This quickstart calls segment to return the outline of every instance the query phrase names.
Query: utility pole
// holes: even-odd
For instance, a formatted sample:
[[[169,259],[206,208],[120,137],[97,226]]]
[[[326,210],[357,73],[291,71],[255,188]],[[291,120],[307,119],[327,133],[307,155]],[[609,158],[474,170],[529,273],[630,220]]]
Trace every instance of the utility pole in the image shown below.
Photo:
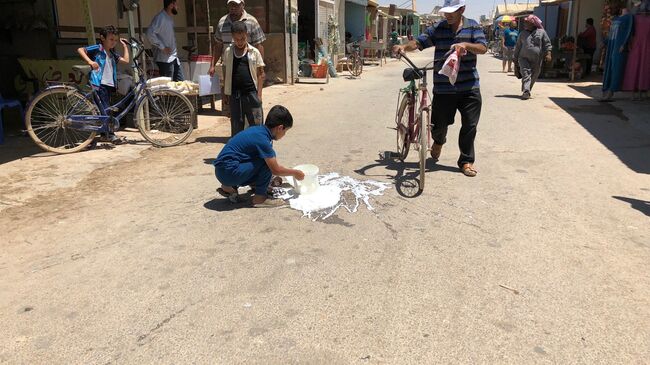
[[[416,12],[416,8],[417,8],[416,4],[416,0],[412,0],[412,9],[415,13]]]

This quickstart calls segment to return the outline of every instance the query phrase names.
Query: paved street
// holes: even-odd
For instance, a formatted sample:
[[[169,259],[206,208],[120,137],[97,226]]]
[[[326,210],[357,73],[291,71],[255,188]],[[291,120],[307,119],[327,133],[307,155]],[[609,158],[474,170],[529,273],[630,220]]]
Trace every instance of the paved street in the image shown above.
[[[379,159],[380,152],[395,149],[394,115],[403,66],[398,61],[365,70],[360,79],[336,78],[327,85],[274,86],[265,90],[265,109],[280,102],[294,114],[295,126],[276,146],[280,164],[315,163],[322,171],[391,183],[391,189],[373,200],[374,212],[363,208],[353,214],[341,210],[326,220],[313,221],[290,209],[253,209],[231,204],[215,195],[217,184],[211,162],[226,141],[230,130],[225,118],[205,117],[191,144],[156,150],[142,143],[63,156],[29,156],[0,164],[0,347],[0,364],[141,364],[232,363],[379,364],[489,363],[498,364],[643,364],[650,355],[650,105],[621,101],[606,105],[593,100],[598,85],[539,82],[530,101],[519,101],[519,80],[500,73],[501,62],[487,55],[479,58],[484,105],[476,144],[478,177],[468,179],[457,170],[459,118],[451,129],[439,163],[430,165],[424,194],[410,199],[399,188],[416,170],[417,154],[412,151],[407,164]],[[423,66],[432,56],[432,51],[413,55]]]

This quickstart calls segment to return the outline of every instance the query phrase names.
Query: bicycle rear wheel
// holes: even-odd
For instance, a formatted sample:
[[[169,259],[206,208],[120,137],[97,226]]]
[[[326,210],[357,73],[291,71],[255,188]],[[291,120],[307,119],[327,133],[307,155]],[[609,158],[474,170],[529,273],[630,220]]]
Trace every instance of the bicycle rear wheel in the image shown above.
[[[398,108],[398,112],[396,116],[397,145],[398,159],[403,162],[408,155],[410,147],[409,115],[410,112],[409,105],[410,94],[405,94],[401,101]]]
[[[152,99],[146,98],[139,104],[135,116],[137,125],[140,132],[147,141],[158,147],[167,147],[179,145],[187,139],[191,134],[193,130],[193,122],[196,117],[193,105],[184,95],[172,90],[158,90],[152,92]]]
[[[425,182],[426,162],[428,153],[429,141],[429,116],[430,118],[429,111],[425,110],[419,114],[419,134],[418,138],[419,144],[419,167],[420,191],[424,191]]]
[[[95,105],[75,89],[68,87],[55,87],[39,93],[30,104],[25,114],[25,123],[28,134],[38,146],[47,151],[62,154],[80,151],[91,143],[97,132],[72,128],[72,124],[69,120],[69,115],[98,115],[99,111]],[[102,124],[98,121],[98,126]]]
[[[352,72],[353,76],[357,77],[361,75],[363,70],[363,62],[362,58],[358,55],[356,55],[354,59],[353,67],[353,71]]]

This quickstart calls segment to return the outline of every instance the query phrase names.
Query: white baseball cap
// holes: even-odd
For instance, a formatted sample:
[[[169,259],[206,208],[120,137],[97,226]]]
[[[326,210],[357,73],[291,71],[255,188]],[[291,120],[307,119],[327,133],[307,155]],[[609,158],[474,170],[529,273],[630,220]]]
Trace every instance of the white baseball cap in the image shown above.
[[[465,0],[445,0],[443,8],[439,10],[439,13],[452,13],[465,6]]]
[[[240,4],[244,3],[244,0],[228,0],[227,3],[228,4],[233,3]]]

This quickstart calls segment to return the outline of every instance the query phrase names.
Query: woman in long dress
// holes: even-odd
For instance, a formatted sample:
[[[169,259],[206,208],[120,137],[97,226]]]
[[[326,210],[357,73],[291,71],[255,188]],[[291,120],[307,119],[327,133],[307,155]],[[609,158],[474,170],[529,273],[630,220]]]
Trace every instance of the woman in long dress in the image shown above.
[[[634,18],[634,34],[629,47],[630,51],[628,57],[622,89],[626,91],[630,91],[634,92],[634,98],[640,99],[642,94],[646,94],[650,88],[650,1],[645,1],[639,9]]]
[[[551,62],[552,58],[552,45],[550,40],[542,25],[542,21],[536,15],[530,15],[524,19],[524,29],[520,34],[516,44],[514,54],[515,68],[518,68],[522,79],[522,100],[530,99],[531,91],[541,72],[543,61]]]
[[[624,11],[622,15],[615,17],[612,21],[608,36],[606,41],[607,45],[607,50],[602,87],[603,93],[603,97],[602,101],[611,101],[614,93],[621,90],[628,54],[627,45],[631,35],[633,27],[633,16]]]

